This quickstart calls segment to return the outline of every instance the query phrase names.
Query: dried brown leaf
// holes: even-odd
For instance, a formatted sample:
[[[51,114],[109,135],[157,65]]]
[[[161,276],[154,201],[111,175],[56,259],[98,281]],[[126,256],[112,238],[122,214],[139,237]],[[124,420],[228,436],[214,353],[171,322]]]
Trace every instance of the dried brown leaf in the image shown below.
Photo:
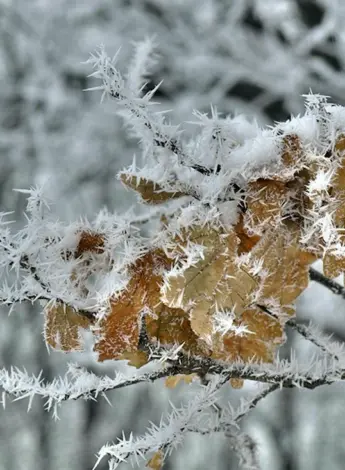
[[[256,234],[260,234],[269,227],[275,227],[281,219],[284,205],[287,199],[287,195],[289,190],[284,182],[267,179],[259,179],[249,183],[247,189],[248,193],[245,202],[247,209],[244,218],[244,225]]]
[[[80,328],[88,328],[91,324],[91,320],[88,318],[79,314],[72,308],[61,303],[54,306],[48,306],[45,310],[45,325],[44,329],[45,333],[45,339],[48,344],[55,349],[65,351],[79,351],[83,349],[82,340],[80,334]]]
[[[244,381],[243,379],[235,378],[231,378],[229,382],[232,387],[232,388],[237,389],[242,389],[244,385]]]
[[[236,360],[241,359],[244,361],[271,362],[274,358],[277,347],[285,341],[284,331],[279,319],[272,317],[257,307],[253,307],[244,311],[234,323],[238,325],[245,325],[249,332],[241,335],[227,334],[221,338],[220,334],[215,342],[216,345],[213,352],[212,357],[230,362]]]
[[[75,252],[75,258],[81,257],[85,252],[100,253],[104,252],[104,235],[96,232],[84,231],[79,233],[79,239],[77,248]]]
[[[147,336],[150,342],[158,342],[162,345],[184,344],[183,349],[194,354],[207,354],[207,349],[192,330],[188,316],[182,309],[169,308],[160,301],[160,287],[162,280],[162,271],[171,265],[171,260],[167,259],[161,251],[157,250],[148,253],[136,262],[131,270],[132,276],[125,291],[110,301],[111,309],[108,315],[101,323],[97,332],[99,339],[94,348],[99,354],[99,361],[110,359],[128,359],[131,365],[139,367],[147,363],[148,358],[145,352],[138,350],[140,327],[143,312],[145,314],[145,323]]]
[[[164,268],[168,260],[158,251],[148,253],[138,260],[131,268],[132,276],[126,288],[118,297],[114,296],[110,302],[110,310],[107,316],[101,321],[97,334],[100,338],[95,347],[95,351],[99,353],[99,361],[103,361],[109,359],[122,359],[124,353],[136,353],[138,349],[141,315],[146,310],[155,311],[156,306],[160,303],[159,297],[161,276],[158,270]]]
[[[150,204],[159,204],[171,199],[179,198],[185,195],[184,193],[178,191],[174,192],[164,191],[158,184],[144,178],[138,178],[134,175],[130,175],[122,173],[120,177],[122,182],[127,186],[140,194],[144,202]]]
[[[160,450],[156,452],[155,452],[151,459],[150,459],[146,465],[146,467],[147,467],[152,470],[161,470],[163,466],[164,460],[164,453]]]
[[[257,303],[266,304],[267,299],[275,298],[281,307],[288,306],[295,301],[298,296],[305,290],[309,282],[309,264],[315,260],[316,256],[303,250],[299,245],[299,227],[295,224],[287,222],[278,229],[271,231],[267,231],[260,241],[251,252],[251,263],[262,261],[262,272],[266,273]]]
[[[165,386],[168,388],[174,388],[182,381],[186,384],[191,384],[197,376],[196,372],[191,374],[178,374],[174,376],[170,376],[165,379]]]
[[[213,315],[217,309],[235,309],[236,312],[241,313],[249,301],[250,295],[257,286],[255,279],[246,271],[238,267],[235,262],[239,240],[235,231],[225,232],[206,226],[192,228],[187,238],[195,243],[202,244],[205,248],[202,259],[197,263],[182,270],[180,274],[168,277],[162,289],[162,300],[170,307],[181,308],[189,313],[193,331],[201,338],[208,341],[213,333]]]

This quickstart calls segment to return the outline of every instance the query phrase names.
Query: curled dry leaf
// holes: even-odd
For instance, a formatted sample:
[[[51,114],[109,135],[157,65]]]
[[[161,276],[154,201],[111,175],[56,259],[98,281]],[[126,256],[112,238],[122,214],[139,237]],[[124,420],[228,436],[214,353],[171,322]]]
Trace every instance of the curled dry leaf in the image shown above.
[[[110,302],[110,310],[107,316],[102,320],[96,333],[100,338],[95,347],[95,351],[99,353],[99,361],[103,361],[109,359],[122,359],[124,353],[136,353],[138,349],[139,336],[142,312],[149,310],[155,312],[156,306],[160,303],[159,298],[159,288],[161,277],[159,270],[166,266],[167,260],[160,252],[151,252],[146,254],[135,263],[130,269],[131,277],[126,289],[117,296],[114,295]]]
[[[53,306],[49,306],[45,308],[45,322],[44,333],[46,343],[55,349],[67,352],[70,351],[79,351],[83,349],[82,340],[80,333],[80,328],[87,329],[91,324],[91,320],[88,318],[79,314],[72,308],[60,303]]]
[[[120,177],[121,181],[127,186],[132,189],[138,192],[141,196],[143,201],[148,204],[159,204],[171,199],[179,198],[185,195],[184,193],[178,191],[174,192],[165,191],[157,184],[152,181],[142,178],[139,179],[136,175],[130,175],[122,173]]]

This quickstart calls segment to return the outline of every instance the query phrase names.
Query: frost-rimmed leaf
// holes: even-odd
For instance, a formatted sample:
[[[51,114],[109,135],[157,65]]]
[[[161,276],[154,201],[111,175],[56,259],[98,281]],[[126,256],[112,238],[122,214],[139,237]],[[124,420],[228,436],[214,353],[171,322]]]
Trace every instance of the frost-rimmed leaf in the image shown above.
[[[95,332],[99,339],[95,346],[94,350],[99,353],[99,361],[114,359],[128,359],[131,365],[139,367],[145,364],[148,360],[147,354],[139,349],[139,335],[143,320],[148,338],[153,343],[158,342],[163,345],[184,344],[184,349],[195,354],[207,353],[207,349],[201,343],[191,329],[189,318],[183,310],[174,308],[169,308],[160,301],[160,287],[164,270],[170,268],[171,262],[159,249],[146,254],[130,267],[131,278],[125,290],[110,300],[110,309],[107,316],[102,319]]]
[[[135,175],[125,174],[127,173],[122,173],[120,176],[121,181],[127,186],[132,189],[139,193],[143,201],[148,204],[160,204],[165,202],[171,199],[179,198],[185,195],[183,192],[177,191],[166,191],[162,189],[160,185],[152,181],[145,178],[141,177],[140,178]]]
[[[204,246],[203,252],[198,261],[193,260],[192,264],[184,263],[182,259],[179,265],[166,274],[162,290],[162,301],[171,308],[181,308],[189,313],[192,327],[196,334],[207,341],[212,334],[213,330],[212,316],[218,308],[231,310],[235,309],[237,313],[241,313],[250,301],[250,295],[257,286],[255,279],[244,269],[239,268],[235,263],[239,241],[235,231],[225,232],[220,228],[216,229],[210,226],[200,227],[196,226],[184,233],[184,240],[176,241],[182,245],[186,252],[192,243]]]
[[[91,326],[91,320],[85,316],[80,315],[78,312],[71,307],[60,303],[53,305],[49,305],[44,309],[45,321],[44,334],[46,342],[54,349],[61,350],[66,352],[83,350],[82,338],[80,332],[81,328],[86,329]]]

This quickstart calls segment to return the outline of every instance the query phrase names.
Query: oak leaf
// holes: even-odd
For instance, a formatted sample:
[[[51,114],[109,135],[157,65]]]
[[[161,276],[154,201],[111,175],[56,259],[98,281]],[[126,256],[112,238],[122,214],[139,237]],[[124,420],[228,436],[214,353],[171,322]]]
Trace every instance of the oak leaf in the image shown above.
[[[139,178],[134,175],[130,175],[122,173],[120,177],[121,181],[127,186],[133,190],[137,191],[140,194],[143,201],[148,204],[159,204],[171,199],[179,198],[185,195],[185,194],[179,191],[172,192],[163,190],[160,185],[156,183],[145,178]]]
[[[192,328],[196,335],[208,342],[213,333],[213,316],[217,309],[234,309],[237,313],[241,313],[250,301],[250,295],[257,286],[255,279],[244,269],[239,268],[235,262],[239,241],[235,231],[226,232],[207,226],[203,227],[195,227],[191,228],[185,239],[181,239],[179,244],[197,243],[204,246],[203,254],[199,261],[189,266],[182,266],[179,272],[174,271],[167,274],[162,289],[162,301],[170,307],[183,309],[189,313]]]
[[[140,328],[144,320],[146,333],[150,342],[158,342],[162,345],[184,344],[183,349],[195,354],[207,354],[207,349],[191,329],[189,318],[183,310],[169,308],[160,301],[160,287],[162,280],[162,270],[167,269],[172,263],[161,251],[157,250],[148,253],[138,260],[130,269],[132,276],[126,289],[118,296],[111,299],[109,313],[101,322],[96,333],[99,339],[94,348],[99,354],[99,361],[110,359],[128,359],[130,364],[139,367],[147,363],[148,357],[146,352],[139,350],[139,340]]]
[[[252,361],[261,362],[272,362],[277,348],[281,344],[285,341],[285,335],[281,321],[277,318],[272,317],[257,307],[252,307],[243,312],[235,323],[245,325],[247,328],[248,332],[241,335],[229,334],[215,338],[214,343],[215,345],[212,357],[216,359],[220,359],[229,362],[241,359],[246,362]]]
[[[165,386],[168,388],[174,388],[182,381],[187,384],[191,384],[195,378],[199,376],[195,373],[191,373],[193,374],[186,374],[188,375],[183,374],[179,374],[172,376],[167,377],[165,381]]]
[[[91,320],[88,318],[79,314],[76,310],[64,304],[59,303],[55,305],[46,307],[44,312],[45,314],[45,322],[44,333],[46,342],[55,349],[65,351],[79,351],[83,349],[82,340],[80,333],[80,328],[87,329],[91,324]]]
[[[271,179],[261,179],[248,183],[247,194],[245,201],[247,208],[244,218],[244,225],[252,231],[253,233],[261,235],[268,227],[277,226],[282,217],[284,205],[287,199],[289,189],[284,182],[278,181]]]
[[[141,317],[145,310],[155,311],[155,307],[160,303],[159,296],[159,287],[161,279],[159,272],[166,264],[167,260],[159,252],[149,252],[135,262],[130,268],[131,277],[125,290],[118,295],[114,295],[110,301],[110,310],[105,318],[100,323],[96,333],[100,338],[96,344],[94,350],[99,353],[99,361],[103,361],[109,359],[122,359],[124,353],[136,353],[138,350],[140,327],[142,319]]]
[[[77,247],[75,253],[75,258],[80,258],[84,253],[88,252],[99,253],[103,253],[104,249],[104,235],[100,233],[89,231],[83,231],[79,233],[79,238]]]
[[[334,150],[335,154],[339,159],[340,163],[332,179],[330,193],[335,202],[335,209],[333,213],[333,218],[334,224],[339,233],[339,241],[344,248],[344,254],[345,252],[345,238],[344,234],[345,224],[345,135],[340,135],[336,141]],[[335,278],[343,272],[345,272],[345,255],[335,254],[332,249],[328,249],[325,254],[323,260],[323,271],[326,277]]]
[[[309,264],[316,260],[317,256],[302,249],[299,244],[300,230],[297,224],[288,221],[274,231],[267,231],[251,252],[249,264],[261,261],[261,276],[263,276],[261,287],[256,302],[269,306],[267,299],[276,299],[279,305],[283,307],[292,304],[296,299],[306,288],[309,282]]]
[[[179,242],[185,250],[189,242],[204,245],[204,251],[199,261],[190,265],[181,263],[181,267],[167,274],[162,290],[162,300],[170,307],[177,307],[189,313],[192,328],[196,335],[203,339],[212,351],[212,357],[228,361],[239,359],[246,361],[257,361],[272,362],[277,346],[285,341],[283,326],[287,318],[286,313],[294,313],[291,305],[308,284],[309,278],[308,265],[316,259],[314,255],[301,249],[299,245],[299,229],[298,225],[288,221],[278,229],[265,232],[261,239],[255,238],[255,243],[249,243],[246,249],[243,242],[245,238],[241,232],[241,220],[236,230],[227,232],[207,226],[203,227],[193,227]],[[233,332],[222,336],[214,330],[214,314],[219,310],[230,311],[235,315],[234,326],[246,326],[246,332],[240,334]],[[272,317],[254,305],[254,298],[256,303],[268,306],[280,306],[282,311],[281,318]],[[239,261],[238,252],[242,243],[242,253],[248,253],[244,261]]]

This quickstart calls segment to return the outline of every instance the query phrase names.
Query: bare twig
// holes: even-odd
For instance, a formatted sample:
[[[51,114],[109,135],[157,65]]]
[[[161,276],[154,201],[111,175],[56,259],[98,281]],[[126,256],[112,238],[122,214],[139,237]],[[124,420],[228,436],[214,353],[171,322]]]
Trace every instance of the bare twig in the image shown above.
[[[330,354],[329,350],[325,346],[316,336],[314,336],[312,332],[306,325],[297,323],[295,319],[291,318],[286,321],[285,324],[286,325],[293,329],[307,340],[311,342],[326,354]],[[266,313],[274,318],[278,319],[277,315],[273,313],[266,307],[262,305],[257,305],[260,309]],[[339,357],[333,354],[332,355],[335,359],[339,360]]]
[[[256,407],[258,403],[271,393],[280,388],[280,384],[279,383],[275,383],[267,387],[255,396],[250,402],[248,409],[244,412],[238,414],[235,420],[235,422],[239,422],[247,413],[250,409],[251,410]]]

